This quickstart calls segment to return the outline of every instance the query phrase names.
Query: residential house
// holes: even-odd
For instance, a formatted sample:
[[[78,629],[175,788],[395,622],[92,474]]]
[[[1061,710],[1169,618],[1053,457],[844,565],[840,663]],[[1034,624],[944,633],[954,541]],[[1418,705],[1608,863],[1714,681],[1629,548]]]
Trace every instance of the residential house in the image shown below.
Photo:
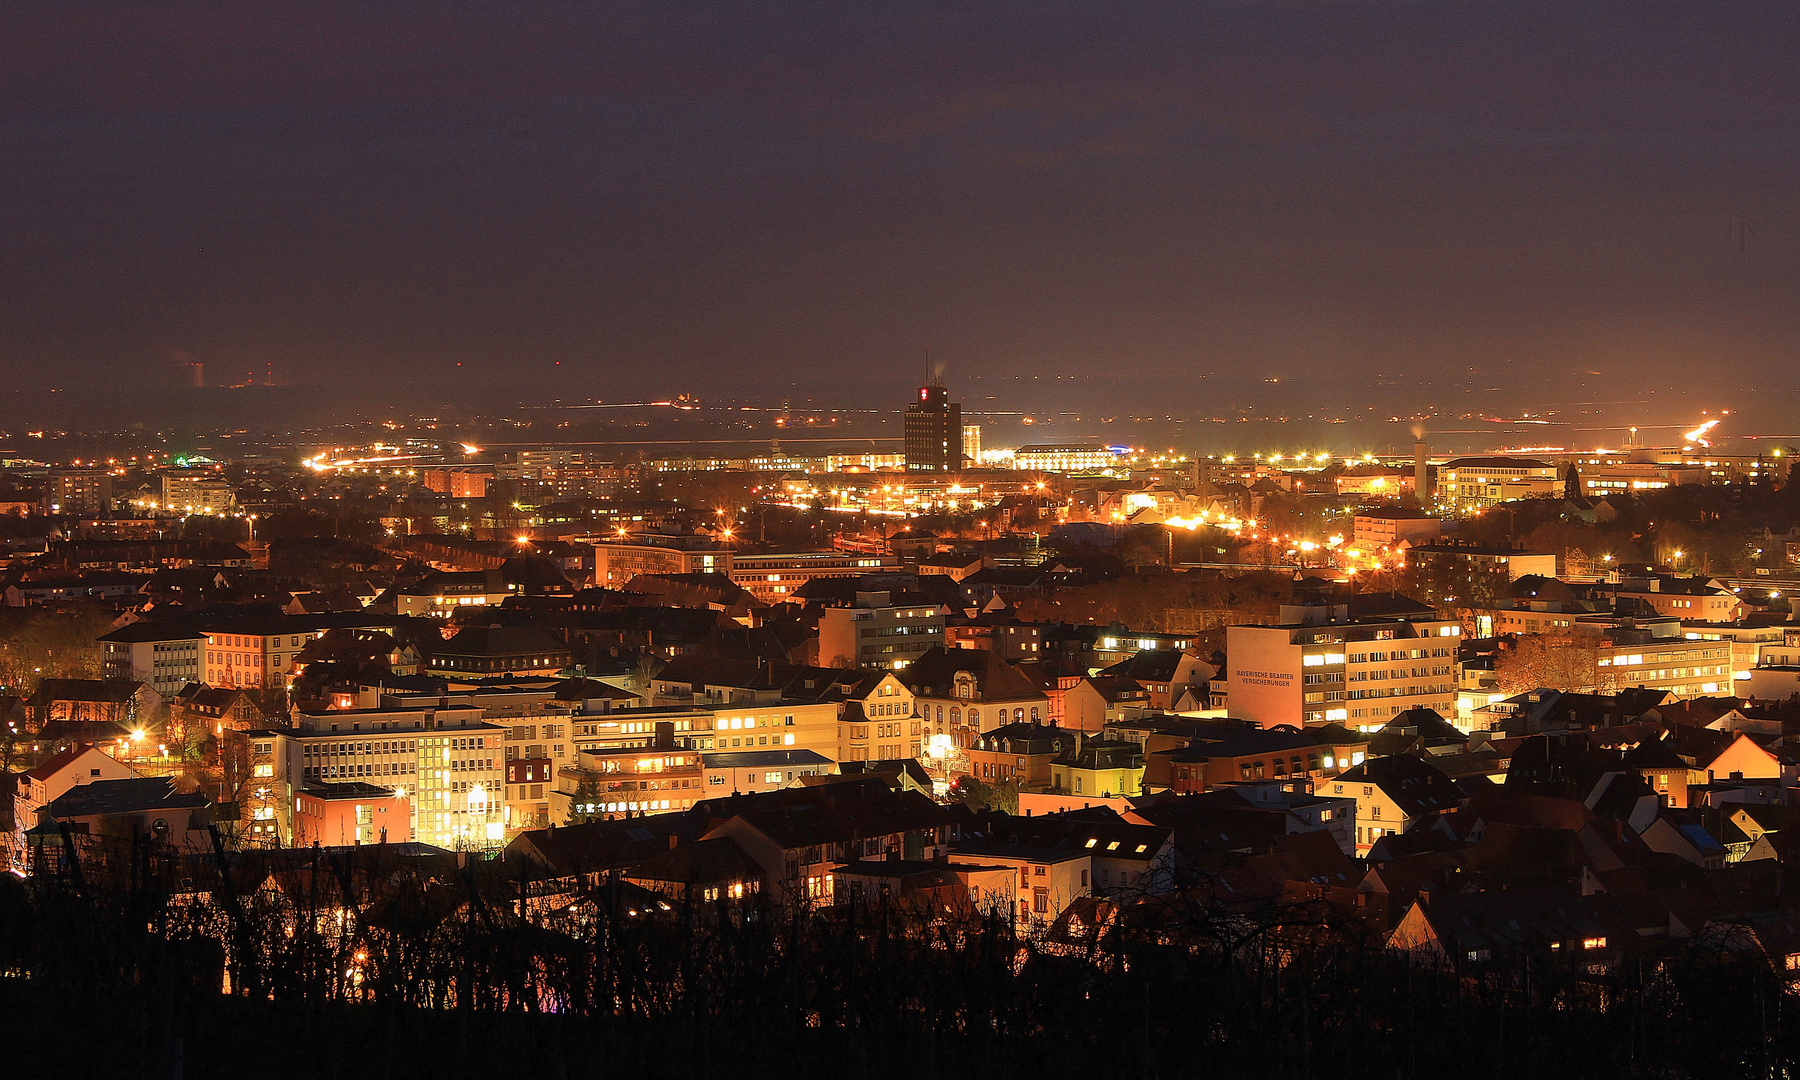
[[[1141,650],[1130,657],[1100,671],[1099,676],[1123,677],[1133,680],[1147,692],[1149,709],[1164,712],[1175,710],[1184,693],[1205,694],[1206,685],[1219,674],[1214,666],[1184,650],[1172,649]]]
[[[977,736],[974,744],[966,751],[968,775],[988,784],[1010,783],[1022,791],[1039,792],[1053,790],[1055,780],[1052,762],[1075,745],[1076,735],[1058,728],[1025,721],[992,729]]]
[[[898,675],[913,697],[927,736],[928,753],[941,760],[953,751],[966,751],[983,732],[1012,723],[1041,720],[1048,715],[1049,700],[1040,687],[995,653],[981,650],[932,648]]]
[[[1621,943],[1610,941],[1605,922],[1590,898],[1574,896],[1552,885],[1532,888],[1422,896],[1415,900],[1388,938],[1388,947],[1408,953],[1420,960],[1459,969],[1533,957],[1541,963],[1559,961],[1589,972],[1610,970],[1620,956]]]
[[[39,810],[75,787],[104,780],[130,779],[138,775],[136,771],[89,744],[76,743],[18,776],[11,794],[13,831],[9,841],[12,865],[23,866],[26,856],[25,831],[37,824]]]
[[[303,847],[316,844],[331,846],[407,843],[412,840],[412,805],[404,789],[385,787],[361,781],[314,783],[303,787],[296,799],[293,847]]]
[[[1418,757],[1406,755],[1371,759],[1331,779],[1328,794],[1357,799],[1357,854],[1365,854],[1384,836],[1407,832],[1419,822],[1461,807],[1462,795],[1446,775]]]
[[[1052,761],[1052,792],[1106,798],[1135,796],[1141,794],[1145,755],[1140,744],[1126,740],[1084,739],[1077,735],[1072,745]]]
[[[1061,687],[1063,699],[1061,726],[1069,730],[1093,733],[1099,732],[1109,723],[1117,721],[1136,711],[1149,711],[1152,694],[1136,680],[1126,676],[1095,675],[1069,678]]]
[[[834,895],[833,868],[863,858],[923,859],[943,845],[949,811],[919,793],[891,791],[882,781],[873,778],[826,785],[786,788],[771,792],[733,796],[697,804],[690,814],[716,822],[700,838],[731,837],[762,869],[764,891],[777,902],[828,903]]]
[[[62,867],[64,858],[62,831],[65,827],[72,837],[148,838],[155,844],[168,846],[187,854],[198,854],[211,850],[212,803],[202,792],[181,792],[173,779],[165,777],[136,777],[120,779],[98,779],[71,788],[38,810],[38,825],[27,832],[32,873],[56,872]]]

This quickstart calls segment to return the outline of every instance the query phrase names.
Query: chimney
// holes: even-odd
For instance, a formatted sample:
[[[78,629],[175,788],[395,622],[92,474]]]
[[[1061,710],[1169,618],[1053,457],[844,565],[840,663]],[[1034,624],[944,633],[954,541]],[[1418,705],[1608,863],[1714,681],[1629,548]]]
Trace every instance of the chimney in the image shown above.
[[[1423,506],[1427,503],[1431,495],[1431,488],[1427,458],[1427,448],[1425,440],[1421,436],[1416,439],[1414,446],[1414,494]]]

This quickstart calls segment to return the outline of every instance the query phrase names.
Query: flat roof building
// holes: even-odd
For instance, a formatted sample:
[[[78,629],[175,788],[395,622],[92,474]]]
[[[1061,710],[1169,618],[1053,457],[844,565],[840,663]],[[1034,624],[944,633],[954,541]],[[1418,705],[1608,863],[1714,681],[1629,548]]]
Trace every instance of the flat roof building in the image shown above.
[[[949,401],[947,388],[935,381],[919,388],[917,401],[907,407],[904,419],[906,466],[907,472],[951,473],[962,469],[963,430],[960,404]]]
[[[1251,719],[1264,726],[1339,723],[1351,728],[1371,730],[1384,726],[1393,715],[1418,706],[1453,715],[1457,685],[1457,650],[1462,635],[1459,621],[1440,618],[1429,608],[1393,594],[1362,594],[1347,604],[1283,607],[1277,626],[1228,626],[1226,643],[1228,707],[1233,716]]]

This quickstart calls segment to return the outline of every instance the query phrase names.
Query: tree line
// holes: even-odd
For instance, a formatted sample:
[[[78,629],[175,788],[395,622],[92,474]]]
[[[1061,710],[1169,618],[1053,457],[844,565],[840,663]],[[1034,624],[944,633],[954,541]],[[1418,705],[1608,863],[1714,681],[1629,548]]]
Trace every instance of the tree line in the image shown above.
[[[1087,918],[1022,932],[1007,915],[943,901],[886,899],[807,912],[756,899],[730,905],[656,894],[616,881],[567,892],[501,863],[440,864],[424,875],[379,848],[289,853],[261,861],[179,863],[137,841],[82,842],[79,869],[28,881],[0,877],[0,1010],[11,1059],[44,1075],[171,1075],[301,1077],[432,1077],[450,1074],[671,1077],[1188,1077],[1330,1078],[1777,1077],[1800,1063],[1800,1035],[1787,986],[1765,963],[1693,945],[1604,977],[1543,954],[1480,970],[1418,963],[1383,947],[1351,910],[1306,899],[1229,909],[1176,900],[1082,907]]]

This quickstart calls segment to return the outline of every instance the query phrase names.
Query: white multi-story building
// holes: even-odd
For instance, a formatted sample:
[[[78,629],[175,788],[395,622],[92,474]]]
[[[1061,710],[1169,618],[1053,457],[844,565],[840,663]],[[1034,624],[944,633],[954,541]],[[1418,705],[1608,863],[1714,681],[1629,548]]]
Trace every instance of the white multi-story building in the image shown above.
[[[410,801],[413,839],[450,850],[496,846],[505,839],[503,726],[485,721],[481,707],[456,705],[441,707],[355,709],[299,713],[295,729],[251,733],[253,743],[267,742],[269,751],[254,758],[253,785],[265,781],[299,792],[307,783],[359,781],[395,789]],[[271,801],[266,813],[293,812]],[[252,814],[253,821],[265,810],[257,807]]]
[[[762,602],[773,603],[789,600],[810,580],[825,578],[851,578],[899,568],[899,561],[892,557],[836,550],[786,553],[735,554],[729,576],[731,580]]]
[[[1524,498],[1553,496],[1560,492],[1558,470],[1554,464],[1537,459],[1496,456],[1455,458],[1438,469],[1437,498],[1461,514],[1476,513],[1502,503]]]
[[[109,678],[145,681],[166,698],[172,697],[189,683],[202,681],[201,648],[202,635],[194,630],[167,623],[140,621],[116,629],[98,638],[103,650],[104,675]]]
[[[166,472],[158,477],[157,509],[172,513],[199,514],[228,512],[235,503],[235,492],[231,484],[214,472]]]
[[[1078,473],[1109,472],[1126,468],[1120,453],[1106,447],[1095,447],[1076,445],[1038,445],[1019,447],[1012,452],[1011,465],[1015,470],[1055,473]]]

